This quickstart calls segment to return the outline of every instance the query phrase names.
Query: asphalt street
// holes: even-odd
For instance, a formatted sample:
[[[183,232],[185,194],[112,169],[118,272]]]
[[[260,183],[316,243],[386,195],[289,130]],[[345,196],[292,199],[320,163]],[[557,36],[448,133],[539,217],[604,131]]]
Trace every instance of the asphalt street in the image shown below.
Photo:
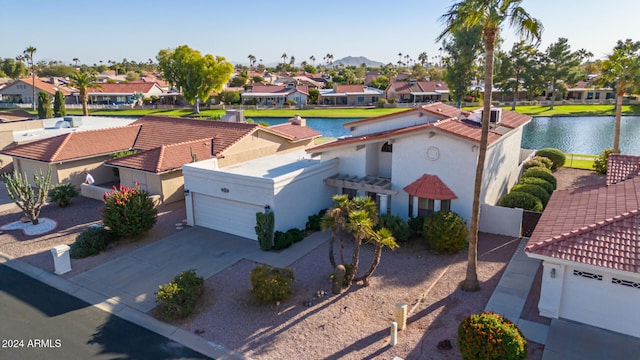
[[[96,308],[85,302],[31,278],[4,265],[0,265],[0,359],[137,359],[207,359],[209,358],[180,344],[116,316]]]

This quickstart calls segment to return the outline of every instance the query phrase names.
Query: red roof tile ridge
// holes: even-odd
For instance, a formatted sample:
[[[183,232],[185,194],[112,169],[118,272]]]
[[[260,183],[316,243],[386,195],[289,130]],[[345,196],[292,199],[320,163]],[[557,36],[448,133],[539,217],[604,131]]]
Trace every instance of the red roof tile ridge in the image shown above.
[[[617,215],[612,218],[608,218],[602,221],[584,226],[574,230],[558,235],[552,237],[526,246],[524,251],[530,252],[552,245],[577,236],[597,230],[617,222],[636,216],[640,215],[640,209],[636,209]]]
[[[63,150],[65,145],[69,142],[72,135],[76,133],[72,132],[71,132],[66,134],[60,135],[65,138],[63,140],[57,148],[55,152],[50,157],[49,161],[52,161],[58,157]],[[48,139],[44,139],[42,140],[46,140]]]

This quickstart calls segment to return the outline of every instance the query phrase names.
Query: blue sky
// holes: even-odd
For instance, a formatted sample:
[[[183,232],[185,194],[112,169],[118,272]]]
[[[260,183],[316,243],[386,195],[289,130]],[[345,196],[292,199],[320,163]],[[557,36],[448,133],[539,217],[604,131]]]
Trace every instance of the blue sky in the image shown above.
[[[29,45],[36,46],[35,60],[58,60],[70,63],[76,56],[82,63],[91,64],[123,59],[145,61],[156,56],[159,50],[185,44],[204,53],[223,56],[233,62],[248,63],[247,56],[251,53],[266,64],[281,61],[281,55],[295,56],[297,63],[315,56],[317,65],[327,53],[333,54],[334,60],[347,56],[364,56],[372,60],[396,64],[399,52],[417,59],[419,52],[426,51],[430,57],[439,54],[435,38],[444,28],[439,19],[453,1],[413,0],[396,1],[382,0],[325,0],[321,1],[261,0],[222,1],[218,0],[154,0],[110,0],[106,1],[80,0],[41,1],[37,0],[0,0],[0,32],[2,36],[0,58],[16,57]],[[640,41],[640,0],[616,0],[611,2],[590,0],[523,0],[523,7],[542,22],[545,28],[540,48],[544,49],[560,37],[567,37],[574,51],[584,47],[598,58],[606,56],[618,40],[629,38]],[[503,47],[509,49],[516,39],[511,29],[505,27],[501,33],[505,40]]]

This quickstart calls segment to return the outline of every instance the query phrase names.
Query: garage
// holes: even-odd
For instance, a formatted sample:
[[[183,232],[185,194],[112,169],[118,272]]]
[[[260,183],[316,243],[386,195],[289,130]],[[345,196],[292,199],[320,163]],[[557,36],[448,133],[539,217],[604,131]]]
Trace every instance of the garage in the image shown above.
[[[194,220],[196,226],[200,226],[256,240],[255,227],[255,213],[264,211],[264,207],[252,204],[195,193],[193,196]]]

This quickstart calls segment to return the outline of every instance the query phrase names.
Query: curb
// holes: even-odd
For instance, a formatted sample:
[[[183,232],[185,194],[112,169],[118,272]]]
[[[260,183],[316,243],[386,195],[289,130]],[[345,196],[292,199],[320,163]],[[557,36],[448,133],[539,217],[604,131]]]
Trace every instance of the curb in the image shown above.
[[[91,290],[81,287],[74,283],[47,271],[16,259],[0,251],[0,263],[70,295],[82,300],[99,309],[112,314],[156,333],[212,358],[224,360],[249,360],[250,358],[227,349],[220,345],[206,340],[183,329],[160,321],[140,311],[130,307],[114,298],[108,298]]]

